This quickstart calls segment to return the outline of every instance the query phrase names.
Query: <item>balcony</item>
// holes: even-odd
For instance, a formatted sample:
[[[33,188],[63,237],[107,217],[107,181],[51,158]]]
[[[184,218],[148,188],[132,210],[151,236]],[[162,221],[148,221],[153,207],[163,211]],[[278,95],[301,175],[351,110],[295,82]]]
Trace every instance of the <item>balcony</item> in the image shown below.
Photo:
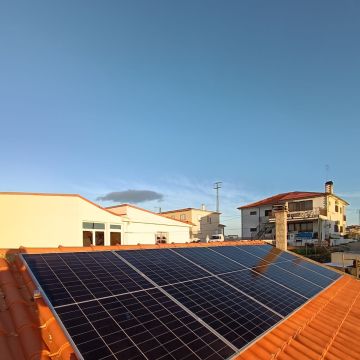
[[[288,212],[287,217],[288,217],[288,221],[307,220],[314,220],[318,219],[320,215],[323,216],[327,216],[327,210],[323,208],[315,208],[311,210],[297,211]],[[276,215],[272,214],[269,218],[269,222],[275,222],[275,216]]]

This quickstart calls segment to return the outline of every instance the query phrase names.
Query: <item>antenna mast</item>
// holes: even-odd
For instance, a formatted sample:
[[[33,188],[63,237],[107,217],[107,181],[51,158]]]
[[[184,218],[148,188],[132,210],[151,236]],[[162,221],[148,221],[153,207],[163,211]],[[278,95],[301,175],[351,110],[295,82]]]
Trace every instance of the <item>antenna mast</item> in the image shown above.
[[[216,212],[219,212],[219,190],[221,187],[222,182],[215,182],[214,184],[214,188],[216,191]]]

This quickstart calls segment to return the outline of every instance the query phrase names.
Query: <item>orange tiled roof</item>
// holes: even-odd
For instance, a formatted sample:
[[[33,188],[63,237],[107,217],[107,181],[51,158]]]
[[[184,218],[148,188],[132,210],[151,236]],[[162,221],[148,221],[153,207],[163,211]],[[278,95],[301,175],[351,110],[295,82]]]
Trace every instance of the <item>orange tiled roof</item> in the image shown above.
[[[300,199],[318,197],[326,195],[324,194],[326,193],[314,192],[301,192],[295,191],[297,192],[290,192],[278,194],[264,199],[253,203],[251,203],[237,208],[240,209],[255,207],[265,205],[272,205],[284,202],[291,200],[295,200]]]
[[[261,200],[256,202],[251,203],[240,207],[238,207],[238,209],[242,209],[256,207],[266,205],[274,205],[288,201],[293,200],[297,200],[309,198],[319,197],[327,195],[329,195],[328,193],[320,192],[307,192],[293,191],[295,192],[290,192],[278,194]],[[330,194],[333,196],[344,202],[348,205],[349,205],[347,202],[334,194]]]
[[[360,352],[358,348],[360,341],[360,282],[350,276],[345,275],[298,310],[259,339],[250,345],[240,354],[235,359],[240,360],[263,360],[268,359],[291,360],[310,360],[314,359],[341,360],[360,360]],[[41,298],[34,299],[33,294],[35,287],[17,253],[32,253],[70,251],[82,251],[140,249],[176,247],[196,247],[207,246],[211,244],[165,244],[162,245],[113,246],[84,248],[80,247],[73,248],[63,247],[49,249],[29,248],[21,248],[17,250],[6,250],[7,255],[16,259],[9,262],[4,259],[0,259],[0,349],[1,359],[8,360],[47,360],[51,359],[64,360],[72,360],[76,358],[70,345],[51,312]],[[262,241],[243,241],[240,245],[263,245]],[[221,243],[212,243],[211,246],[235,245],[232,241]]]

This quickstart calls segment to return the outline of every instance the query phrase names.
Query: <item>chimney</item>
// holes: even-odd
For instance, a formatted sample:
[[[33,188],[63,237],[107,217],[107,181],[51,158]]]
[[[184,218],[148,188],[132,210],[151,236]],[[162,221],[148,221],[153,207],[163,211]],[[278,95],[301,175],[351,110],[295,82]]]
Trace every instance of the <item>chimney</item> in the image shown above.
[[[205,204],[201,204],[201,210],[204,210],[205,212],[206,208]]]
[[[282,204],[284,205],[274,205],[272,210],[275,216],[276,247],[281,250],[287,251],[287,215],[288,211],[287,208],[287,204]]]
[[[333,186],[333,182],[331,181],[327,181],[325,184],[325,193],[329,194],[333,194],[334,191]]]

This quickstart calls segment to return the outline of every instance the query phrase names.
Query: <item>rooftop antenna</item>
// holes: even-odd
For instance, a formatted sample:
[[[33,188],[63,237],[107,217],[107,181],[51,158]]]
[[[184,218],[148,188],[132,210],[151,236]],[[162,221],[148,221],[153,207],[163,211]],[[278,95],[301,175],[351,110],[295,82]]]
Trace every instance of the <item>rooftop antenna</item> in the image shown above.
[[[222,182],[215,182],[214,184],[214,188],[216,191],[216,212],[219,212],[219,190],[221,187]]]
[[[161,213],[162,212],[162,208],[160,207],[155,207],[153,208],[158,209],[158,213]]]

